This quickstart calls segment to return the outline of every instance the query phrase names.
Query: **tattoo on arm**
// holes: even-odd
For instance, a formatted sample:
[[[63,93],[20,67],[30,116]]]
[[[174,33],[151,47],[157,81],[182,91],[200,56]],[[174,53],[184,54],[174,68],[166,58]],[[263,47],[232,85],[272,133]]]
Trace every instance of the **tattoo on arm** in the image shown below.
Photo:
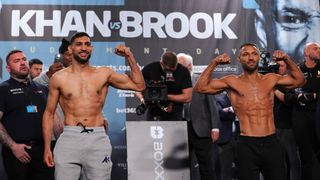
[[[4,146],[11,147],[14,143],[14,142],[10,136],[8,134],[1,121],[1,120],[3,116],[3,112],[1,110],[0,113],[0,141]]]
[[[14,143],[12,139],[8,134],[6,130],[4,128],[1,122],[0,125],[0,142],[4,145],[8,147],[11,147],[13,143]]]

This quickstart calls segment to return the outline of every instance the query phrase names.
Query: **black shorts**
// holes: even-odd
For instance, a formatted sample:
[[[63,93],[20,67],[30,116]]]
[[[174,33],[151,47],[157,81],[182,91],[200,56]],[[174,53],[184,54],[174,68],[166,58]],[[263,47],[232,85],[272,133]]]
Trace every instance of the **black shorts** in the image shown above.
[[[286,176],[285,155],[285,149],[277,138],[275,134],[263,137],[257,137],[239,136],[239,138],[236,146],[237,166],[239,178],[241,180],[259,180],[260,172],[264,176],[264,180],[285,180]]]

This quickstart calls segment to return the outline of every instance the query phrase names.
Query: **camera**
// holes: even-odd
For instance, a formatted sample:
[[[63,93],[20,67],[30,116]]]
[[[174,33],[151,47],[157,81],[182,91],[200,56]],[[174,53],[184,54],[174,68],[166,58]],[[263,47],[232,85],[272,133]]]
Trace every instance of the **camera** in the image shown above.
[[[270,73],[277,73],[279,69],[279,65],[277,63],[270,60],[270,53],[266,51],[266,49],[262,48],[264,49],[260,49],[260,53],[261,63],[263,64],[259,65],[258,69],[259,73],[265,74]]]
[[[160,102],[167,101],[168,97],[167,98],[168,92],[167,87],[164,82],[163,80],[159,81],[150,81],[146,83],[146,88],[144,92],[143,92],[145,104],[141,104],[136,107],[136,113],[137,115],[141,115],[144,114],[148,107],[152,107],[156,106],[157,107],[161,107]]]
[[[167,87],[163,81],[154,81],[147,83],[146,88],[143,94],[144,94],[144,98],[145,102],[154,102],[167,101],[167,95],[168,95],[167,91]]]

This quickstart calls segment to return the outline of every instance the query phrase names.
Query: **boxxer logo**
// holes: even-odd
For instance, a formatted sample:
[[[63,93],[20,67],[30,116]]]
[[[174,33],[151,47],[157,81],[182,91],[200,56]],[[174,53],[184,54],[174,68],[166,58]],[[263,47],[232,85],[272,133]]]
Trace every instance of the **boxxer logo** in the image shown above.
[[[164,129],[160,126],[151,126],[150,129],[150,134],[153,139],[154,139],[153,144],[153,161],[155,165],[154,171],[155,175],[155,176],[154,180],[164,180],[164,170],[163,165],[164,161],[163,160],[164,156],[163,151],[163,145],[162,141],[161,141],[164,135],[163,130]]]
[[[163,132],[163,128],[160,126],[151,126],[150,129],[150,134],[153,139],[162,139],[163,135],[164,135]]]

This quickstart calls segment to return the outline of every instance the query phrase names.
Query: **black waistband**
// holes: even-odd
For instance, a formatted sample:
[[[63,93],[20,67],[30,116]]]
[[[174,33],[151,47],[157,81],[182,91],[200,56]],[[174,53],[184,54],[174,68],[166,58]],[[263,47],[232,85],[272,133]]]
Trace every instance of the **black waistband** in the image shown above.
[[[253,141],[259,141],[268,140],[272,140],[277,138],[276,134],[271,134],[271,135],[259,137],[249,136],[244,136],[240,135],[238,138],[240,139],[238,140]]]

